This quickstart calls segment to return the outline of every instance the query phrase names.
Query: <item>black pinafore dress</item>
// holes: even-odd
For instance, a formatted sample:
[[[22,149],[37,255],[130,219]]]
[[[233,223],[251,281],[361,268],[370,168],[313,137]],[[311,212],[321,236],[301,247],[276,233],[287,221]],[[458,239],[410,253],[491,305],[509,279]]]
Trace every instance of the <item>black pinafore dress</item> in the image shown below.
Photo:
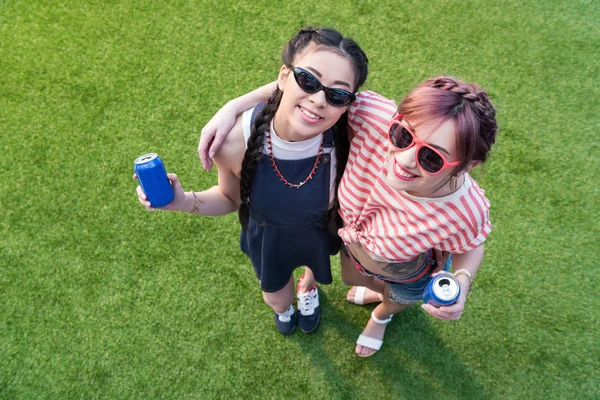
[[[276,173],[268,155],[264,155],[256,167],[253,178],[249,200],[250,216],[247,230],[241,229],[240,246],[243,252],[249,256],[257,276],[261,283],[261,289],[266,292],[276,292],[286,285],[295,269],[302,266],[310,267],[319,283],[329,285],[332,281],[330,257],[340,250],[341,240],[337,235],[330,234],[327,229],[327,217],[329,201],[330,179],[330,150],[333,146],[333,133],[330,129],[324,133],[323,154],[320,164],[312,178],[299,188],[290,187],[283,182]],[[279,170],[289,183],[297,183],[306,179],[313,167],[317,156],[296,160],[275,159]]]

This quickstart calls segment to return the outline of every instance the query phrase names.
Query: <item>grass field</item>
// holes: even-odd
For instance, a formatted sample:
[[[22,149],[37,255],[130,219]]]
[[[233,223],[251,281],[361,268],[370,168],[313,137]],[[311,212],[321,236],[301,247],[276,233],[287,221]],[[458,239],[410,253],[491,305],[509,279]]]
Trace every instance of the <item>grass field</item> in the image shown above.
[[[599,252],[600,6],[597,1],[301,1],[20,1],[0,1],[0,399],[188,398],[332,399],[593,399],[600,394],[599,273],[594,261]],[[337,258],[333,260],[334,284],[321,288],[322,322],[316,333],[282,336],[274,328],[270,309],[264,304],[250,264],[238,247],[239,226],[235,215],[207,218],[164,212],[148,213],[138,204],[131,178],[135,156],[158,151],[170,171],[177,172],[186,190],[207,188],[216,183],[216,171],[203,172],[196,153],[200,129],[225,101],[276,78],[283,44],[303,25],[335,27],[359,42],[372,61],[366,87],[398,100],[422,79],[445,72],[487,87],[497,108],[500,133],[489,163],[474,174],[492,202],[493,231],[487,243],[486,256],[460,322],[438,321],[414,306],[396,317],[389,327],[382,352],[367,360],[353,356],[354,343],[373,308],[347,305]]]

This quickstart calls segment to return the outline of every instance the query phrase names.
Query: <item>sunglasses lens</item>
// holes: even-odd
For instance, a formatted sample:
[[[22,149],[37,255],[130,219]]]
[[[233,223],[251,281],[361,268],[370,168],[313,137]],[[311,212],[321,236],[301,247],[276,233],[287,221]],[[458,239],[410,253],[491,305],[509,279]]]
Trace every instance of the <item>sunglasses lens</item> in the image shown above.
[[[339,89],[327,89],[326,94],[326,99],[331,105],[336,106],[346,106],[354,101],[354,95],[347,91]]]
[[[298,71],[297,73],[295,69],[294,74],[297,82],[301,89],[308,93],[314,93],[320,90],[321,86],[320,82],[312,75],[305,71]]]
[[[431,149],[424,146],[419,149],[418,156],[418,161],[421,167],[427,172],[431,173],[435,173],[439,172],[442,168],[444,164],[444,160],[436,152]]]
[[[355,100],[355,95],[348,91],[341,89],[323,87],[319,80],[307,71],[300,68],[294,68],[293,73],[298,86],[307,93],[312,94],[317,92],[322,89],[324,89],[327,102],[334,106],[340,107],[345,106],[351,103]]]
[[[395,122],[390,129],[390,139],[395,147],[400,149],[404,149],[410,146],[413,142],[413,138],[410,132],[405,128],[401,125]]]

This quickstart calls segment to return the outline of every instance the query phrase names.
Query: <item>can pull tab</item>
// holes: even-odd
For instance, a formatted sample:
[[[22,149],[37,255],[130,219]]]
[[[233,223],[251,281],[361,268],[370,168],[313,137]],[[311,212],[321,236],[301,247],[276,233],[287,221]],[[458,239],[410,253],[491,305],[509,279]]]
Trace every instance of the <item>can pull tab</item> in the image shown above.
[[[446,294],[450,294],[451,287],[450,286],[450,281],[447,279],[441,279],[438,284],[441,288],[442,291]]]

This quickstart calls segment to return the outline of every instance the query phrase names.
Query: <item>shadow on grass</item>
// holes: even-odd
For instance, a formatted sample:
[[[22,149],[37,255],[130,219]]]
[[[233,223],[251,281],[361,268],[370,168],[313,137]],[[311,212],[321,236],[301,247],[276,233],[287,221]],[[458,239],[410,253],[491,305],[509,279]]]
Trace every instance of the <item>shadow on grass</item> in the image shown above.
[[[493,397],[485,393],[485,388],[477,383],[470,370],[441,338],[431,322],[431,318],[416,305],[396,315],[393,322],[388,326],[382,349],[371,357],[362,359],[354,354],[355,341],[365,326],[354,322],[357,313],[364,315],[364,324],[367,322],[374,305],[360,306],[329,301],[325,293],[321,290],[322,321],[316,332],[308,335],[297,332],[288,338],[298,343],[310,357],[313,363],[313,368],[318,369],[328,380],[335,398],[364,398],[368,395],[377,395],[379,399],[390,398],[437,398],[482,399]]]

